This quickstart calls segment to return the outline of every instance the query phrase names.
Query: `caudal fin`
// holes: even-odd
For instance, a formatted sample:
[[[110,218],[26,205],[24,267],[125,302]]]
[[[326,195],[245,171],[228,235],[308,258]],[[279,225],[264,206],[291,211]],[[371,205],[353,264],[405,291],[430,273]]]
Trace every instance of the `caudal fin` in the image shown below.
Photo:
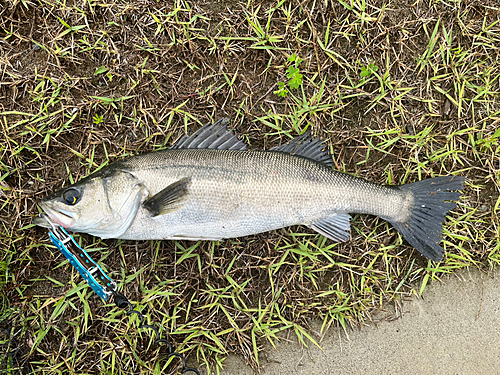
[[[401,186],[400,189],[404,190],[411,191],[414,197],[414,202],[411,214],[407,221],[403,222],[390,222],[403,237],[424,256],[437,262],[443,259],[444,249],[439,245],[442,240],[442,226],[445,216],[448,212],[456,207],[456,203],[446,201],[457,201],[460,197],[460,192],[451,192],[454,190],[462,190],[465,182],[465,177],[453,176],[444,176],[425,180]]]

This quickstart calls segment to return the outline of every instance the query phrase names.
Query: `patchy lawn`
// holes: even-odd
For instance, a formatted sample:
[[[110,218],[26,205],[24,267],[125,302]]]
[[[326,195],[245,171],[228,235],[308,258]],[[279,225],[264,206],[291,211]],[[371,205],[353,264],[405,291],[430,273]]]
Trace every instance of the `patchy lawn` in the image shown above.
[[[500,261],[499,229],[500,195],[500,14],[498,1],[423,0],[409,1],[356,0],[292,1],[201,1],[17,0],[0,3],[0,202],[1,348],[10,355],[0,359],[0,372],[16,373],[145,374],[178,373],[177,361],[167,364],[164,346],[159,351],[148,334],[112,303],[104,304],[48,239],[48,232],[31,224],[41,198],[110,162],[131,155],[168,148],[179,136],[225,116],[253,149],[269,149],[307,130],[327,140],[338,169],[379,183],[400,184],[445,174],[467,175],[467,186],[456,209],[448,217],[444,232],[445,259],[438,264],[423,259],[386,221],[366,215],[354,216],[351,242],[336,244],[301,226],[249,237],[218,242],[102,240],[85,234],[74,237],[109,273],[124,292],[190,362],[204,373],[217,373],[229,353],[240,353],[256,369],[264,342],[274,341],[278,332],[291,328],[307,345],[314,345],[315,334],[308,329],[311,318],[323,320],[323,328],[364,324],[373,308],[412,293],[421,293],[427,282],[464,267],[494,268]]]

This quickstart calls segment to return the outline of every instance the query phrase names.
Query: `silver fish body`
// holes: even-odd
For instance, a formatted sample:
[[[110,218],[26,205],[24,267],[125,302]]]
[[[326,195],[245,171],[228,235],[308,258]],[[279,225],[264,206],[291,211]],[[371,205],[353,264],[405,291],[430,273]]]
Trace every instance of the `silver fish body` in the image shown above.
[[[310,225],[337,214],[358,213],[367,213],[396,220],[404,219],[412,199],[410,195],[396,188],[377,185],[362,179],[338,172],[308,159],[278,152],[214,150],[189,150],[169,150],[131,158],[120,164],[120,169],[129,173],[148,188],[150,195],[156,194],[165,187],[187,177],[191,179],[188,196],[179,208],[163,215],[152,217],[149,211],[140,206],[133,224],[118,238],[129,239],[218,239],[238,237],[264,232],[297,224]]]
[[[164,239],[216,240],[256,234],[293,225],[306,225],[337,242],[349,240],[350,218],[349,213],[364,213],[379,216],[389,221],[414,247],[431,259],[440,260],[444,254],[440,245],[444,215],[456,205],[445,201],[459,199],[459,193],[448,192],[463,188],[464,178],[450,176],[427,180],[404,186],[383,186],[331,169],[331,156],[321,151],[321,144],[306,136],[269,151],[250,151],[218,123],[201,129],[195,134],[180,141],[169,150],[135,156],[111,164],[68,188],[62,190],[43,200],[40,205],[52,221],[70,230],[88,233],[105,238],[117,238],[133,240]],[[42,219],[36,219],[37,225],[46,226]]]

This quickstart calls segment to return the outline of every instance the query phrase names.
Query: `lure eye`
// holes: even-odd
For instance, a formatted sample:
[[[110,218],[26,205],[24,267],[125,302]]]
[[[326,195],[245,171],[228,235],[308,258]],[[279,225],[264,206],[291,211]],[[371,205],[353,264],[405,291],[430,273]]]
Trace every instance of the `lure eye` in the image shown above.
[[[71,188],[64,191],[62,197],[66,204],[71,205],[75,205],[79,200],[81,196],[81,194],[78,189],[73,188]]]

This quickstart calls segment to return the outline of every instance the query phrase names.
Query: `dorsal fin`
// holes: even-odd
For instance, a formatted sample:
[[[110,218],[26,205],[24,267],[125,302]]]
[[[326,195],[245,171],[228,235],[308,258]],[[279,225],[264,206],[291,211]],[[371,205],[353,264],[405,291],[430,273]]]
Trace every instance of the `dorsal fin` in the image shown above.
[[[230,150],[238,150],[242,151],[247,149],[247,146],[241,141],[238,138],[231,130],[227,130],[226,126],[229,122],[227,118],[222,118],[212,125],[208,124],[201,128],[191,135],[185,136],[175,143],[170,149],[207,149]]]
[[[333,166],[334,164],[332,157],[329,152],[323,150],[324,146],[322,139],[311,137],[309,130],[307,132],[285,144],[273,148],[269,151],[277,151],[307,158],[328,166]]]

